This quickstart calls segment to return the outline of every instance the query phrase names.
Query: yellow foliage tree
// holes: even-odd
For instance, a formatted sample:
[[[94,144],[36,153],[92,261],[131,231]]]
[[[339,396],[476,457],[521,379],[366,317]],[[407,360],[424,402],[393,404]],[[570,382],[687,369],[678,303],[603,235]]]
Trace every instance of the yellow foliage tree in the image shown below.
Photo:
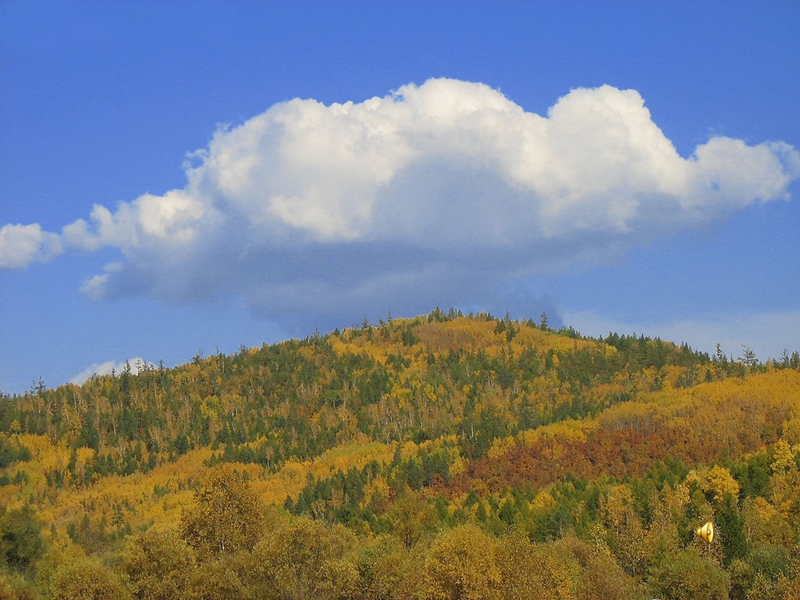
[[[394,536],[384,535],[373,540],[360,550],[358,561],[358,569],[360,574],[359,597],[365,600],[403,600],[414,597],[421,584],[421,578],[424,556],[422,551],[409,552],[401,541]]]
[[[95,558],[83,557],[65,564],[55,573],[52,583],[51,600],[129,600],[133,597],[118,574]]]
[[[358,584],[358,571],[350,556],[356,545],[355,536],[342,526],[328,526],[321,522],[303,518],[299,518],[279,525],[255,547],[251,559],[251,586],[255,596],[267,600],[303,600],[309,598],[320,600],[344,600],[354,594]]]
[[[631,489],[623,484],[610,488],[606,497],[602,499],[601,506],[607,533],[608,542],[619,562],[626,571],[633,576],[640,575],[645,563],[647,555],[647,549],[643,525],[634,508],[634,501]]]
[[[423,499],[419,497],[410,490],[406,489],[392,505],[387,513],[393,533],[400,538],[406,549],[410,549],[426,532],[432,528],[436,521],[435,509]]]
[[[496,554],[496,562],[501,574],[500,597],[504,600],[570,600],[576,597],[579,574],[578,564],[562,545],[557,543],[533,544],[526,537],[519,535],[510,535],[499,542]]]
[[[222,465],[210,471],[204,483],[195,495],[196,505],[184,514],[181,524],[181,535],[197,552],[199,557],[216,556],[241,550],[252,550],[261,538],[264,527],[265,506],[246,481],[228,465]]]
[[[442,535],[432,547],[424,568],[424,588],[421,596],[426,600],[491,600],[499,598],[501,573],[495,561],[494,540],[474,525],[461,525]]]
[[[196,567],[194,553],[191,547],[172,530],[158,532],[150,530],[131,539],[123,559],[122,568],[136,588],[138,598],[142,600],[169,600],[180,597],[188,587]]]

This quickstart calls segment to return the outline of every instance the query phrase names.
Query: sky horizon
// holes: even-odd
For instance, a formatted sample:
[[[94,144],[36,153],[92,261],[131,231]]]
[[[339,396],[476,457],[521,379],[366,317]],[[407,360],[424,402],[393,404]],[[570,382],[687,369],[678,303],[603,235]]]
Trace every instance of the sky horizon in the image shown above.
[[[0,290],[0,392],[21,394],[41,379],[49,388],[140,361],[176,366],[205,355],[310,335],[388,317],[413,317],[438,307],[535,320],[545,311],[552,326],[571,326],[586,335],[633,334],[658,337],[711,353],[717,343],[734,359],[748,346],[761,361],[800,349],[800,122],[795,100],[800,90],[800,5],[786,1],[756,8],[744,2],[677,3],[656,7],[627,2],[405,4],[401,7],[327,3],[117,2],[7,1],[0,5]]]

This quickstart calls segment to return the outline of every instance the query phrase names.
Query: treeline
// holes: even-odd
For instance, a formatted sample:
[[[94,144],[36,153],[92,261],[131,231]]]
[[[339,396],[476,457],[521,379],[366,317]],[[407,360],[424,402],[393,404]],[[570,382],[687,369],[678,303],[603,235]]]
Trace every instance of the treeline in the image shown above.
[[[344,331],[203,358],[173,369],[130,364],[120,373],[50,390],[39,383],[28,394],[0,399],[0,598],[420,598],[731,598],[744,600],[800,597],[800,363],[797,353],[762,363],[746,351],[741,361],[642,336],[583,337],[571,327],[553,332],[546,323],[436,310],[424,317],[364,323]],[[708,520],[717,524],[718,537],[710,547],[695,538],[694,530]]]
[[[417,441],[457,433],[469,458],[482,457],[495,437],[570,418],[588,417],[609,406],[660,388],[667,381],[679,387],[718,376],[706,354],[658,340],[615,336],[605,341],[583,339],[572,330],[549,335],[533,322],[518,323],[485,315],[468,318],[436,310],[425,318],[396,321],[250,349],[231,356],[219,354],[172,369],[144,364],[127,366],[120,374],[94,377],[81,386],[65,385],[52,390],[39,385],[30,394],[0,400],[0,431],[44,435],[73,449],[90,448],[96,453],[76,471],[77,461],[72,460],[50,476],[59,485],[87,485],[96,477],[146,471],[203,446],[221,450],[223,460],[254,462],[275,470],[290,458],[312,458],[342,442],[364,436],[387,442],[410,438]]]

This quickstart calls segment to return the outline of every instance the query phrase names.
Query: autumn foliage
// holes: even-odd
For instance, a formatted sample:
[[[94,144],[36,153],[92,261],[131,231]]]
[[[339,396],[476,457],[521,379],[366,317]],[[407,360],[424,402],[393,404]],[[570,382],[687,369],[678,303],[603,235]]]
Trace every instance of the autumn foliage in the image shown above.
[[[0,398],[0,599],[166,598],[480,599],[799,598],[800,592],[800,359],[796,353],[763,364],[750,355],[741,361],[642,336],[584,337],[572,329],[550,330],[546,324],[436,310],[427,316],[386,321],[206,358],[175,368],[145,366],[52,389],[36,384],[27,395]],[[696,538],[693,530],[711,520],[719,533],[711,546]]]

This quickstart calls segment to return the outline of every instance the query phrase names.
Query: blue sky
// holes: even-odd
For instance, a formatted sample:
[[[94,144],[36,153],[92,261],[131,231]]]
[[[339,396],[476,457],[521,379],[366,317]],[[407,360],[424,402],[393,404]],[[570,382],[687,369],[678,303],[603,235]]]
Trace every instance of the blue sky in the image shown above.
[[[53,2],[5,0],[0,10],[0,391],[20,394],[40,379],[51,387],[136,359],[175,365],[206,355],[384,318],[426,313],[437,306],[538,319],[541,312],[586,334],[645,333],[712,352],[716,343],[736,358],[747,344],[761,360],[800,349],[800,119],[800,6],[795,2],[748,3],[530,2],[278,3],[244,2]]]

